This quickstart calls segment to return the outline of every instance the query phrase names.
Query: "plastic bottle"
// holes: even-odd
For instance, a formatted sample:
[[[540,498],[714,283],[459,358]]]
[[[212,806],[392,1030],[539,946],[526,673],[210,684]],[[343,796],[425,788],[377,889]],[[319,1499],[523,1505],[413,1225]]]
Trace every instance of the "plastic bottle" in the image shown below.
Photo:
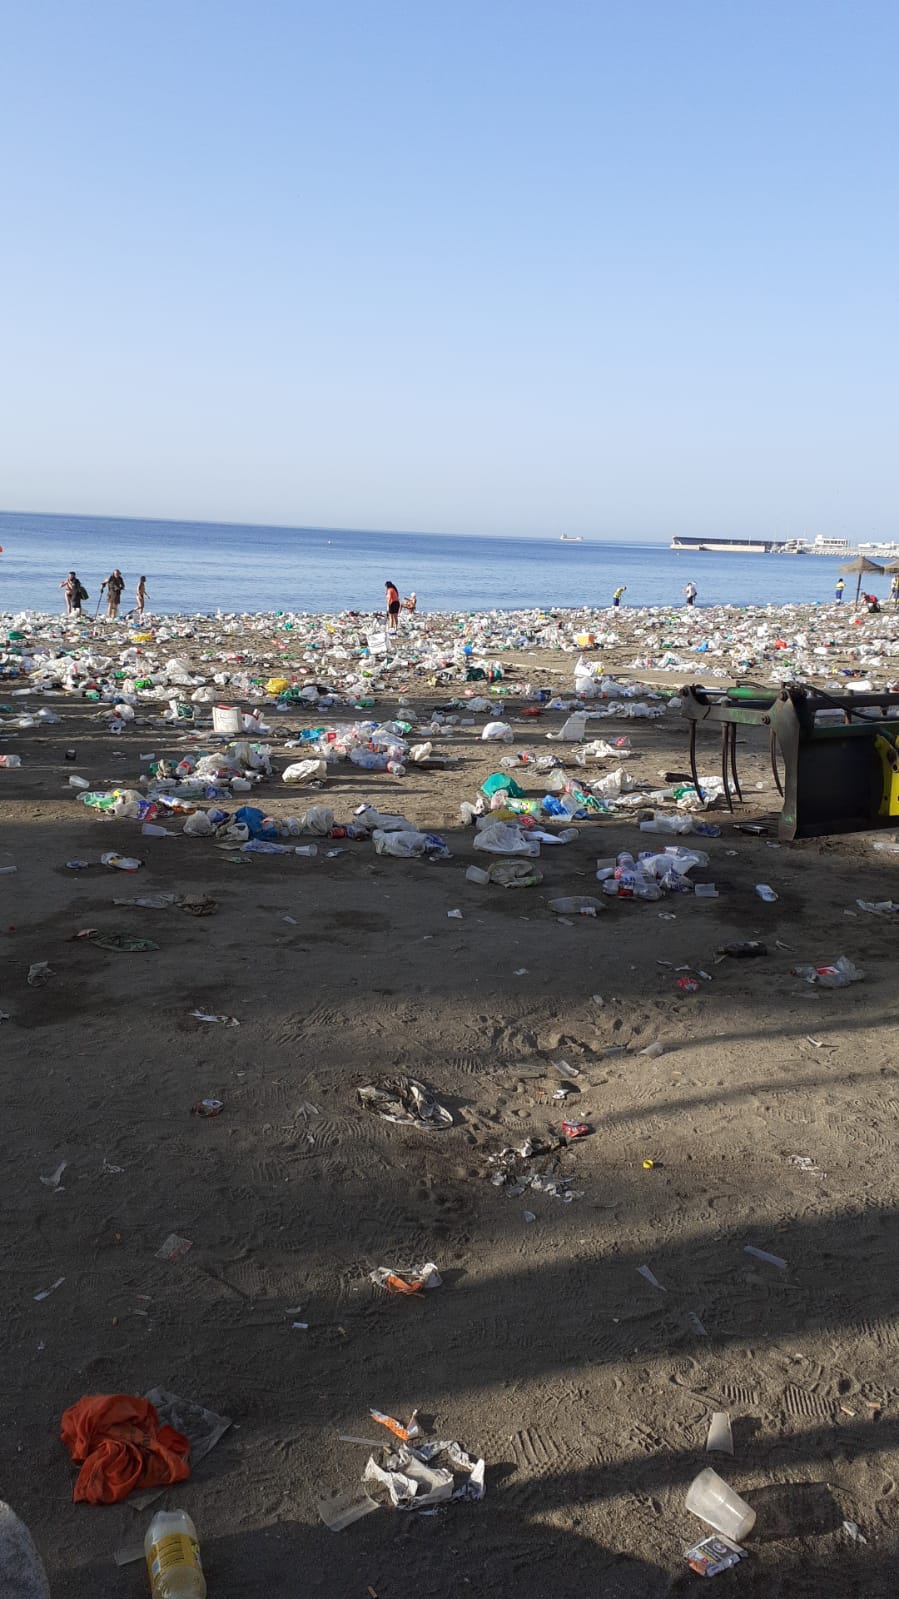
[[[146,1534],[144,1547],[153,1599],[206,1599],[207,1587],[203,1574],[196,1528],[192,1519],[185,1511],[158,1511]]]
[[[21,767],[21,756],[14,754],[8,755],[0,755],[0,768],[13,769]]]

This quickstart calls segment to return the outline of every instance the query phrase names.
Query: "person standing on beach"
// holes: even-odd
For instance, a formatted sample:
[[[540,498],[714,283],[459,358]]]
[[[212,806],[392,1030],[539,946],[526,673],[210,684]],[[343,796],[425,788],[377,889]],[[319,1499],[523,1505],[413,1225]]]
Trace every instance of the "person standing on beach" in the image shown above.
[[[693,607],[698,592],[695,584],[691,580],[685,587],[683,591],[686,598],[686,603],[688,607]]]
[[[388,631],[395,635],[398,631],[400,604],[399,592],[394,583],[388,580],[385,584],[386,598],[386,606],[388,622]]]
[[[899,572],[893,574],[890,587],[890,599],[895,604],[899,604]]]
[[[107,593],[107,618],[114,621],[117,617],[122,595],[125,585],[125,581],[119,569],[115,568],[108,578],[101,583],[101,596],[105,589]]]
[[[842,603],[843,595],[845,585],[844,581],[841,576],[837,581],[835,589],[835,602],[838,604]]]
[[[70,616],[74,615],[80,617],[82,600],[89,598],[88,593],[73,570],[67,576],[59,586],[65,592],[66,606],[66,614]]]
[[[146,577],[141,575],[138,582],[136,592],[136,607],[139,621],[143,623],[146,598]]]
[[[620,605],[621,599],[626,590],[626,586],[620,586],[614,591],[612,603],[614,608],[618,608]]]

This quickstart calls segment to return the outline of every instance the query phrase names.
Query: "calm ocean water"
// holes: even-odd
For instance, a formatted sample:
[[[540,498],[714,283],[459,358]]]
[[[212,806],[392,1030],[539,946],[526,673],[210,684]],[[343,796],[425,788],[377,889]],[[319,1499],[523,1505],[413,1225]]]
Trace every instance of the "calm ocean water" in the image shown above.
[[[403,595],[414,590],[424,611],[608,605],[616,585],[627,584],[626,606],[683,604],[682,588],[689,579],[697,583],[700,605],[829,601],[832,597],[838,562],[827,558],[751,555],[690,554],[670,551],[665,543],[647,544],[456,536],[0,513],[0,611],[63,609],[59,582],[73,566],[91,594],[85,610],[92,615],[102,580],[117,564],[126,578],[125,610],[131,605],[138,576],[145,573],[150,612],[211,612],[376,610],[383,605],[385,579],[394,580]],[[881,595],[889,580],[868,580]]]

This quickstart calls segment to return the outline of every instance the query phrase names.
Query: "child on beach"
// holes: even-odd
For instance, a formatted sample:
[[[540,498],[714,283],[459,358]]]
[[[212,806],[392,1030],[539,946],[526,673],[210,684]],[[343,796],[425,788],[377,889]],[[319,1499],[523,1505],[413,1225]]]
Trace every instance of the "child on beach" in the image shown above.
[[[621,599],[626,590],[626,586],[620,586],[614,591],[612,603],[614,608],[618,608],[620,605]]]
[[[394,583],[388,580],[385,584],[388,625],[388,629],[392,634],[396,635],[398,631],[400,604],[399,592]]]
[[[686,605],[693,608],[698,591],[696,585],[691,580],[685,587],[683,591],[686,597]]]

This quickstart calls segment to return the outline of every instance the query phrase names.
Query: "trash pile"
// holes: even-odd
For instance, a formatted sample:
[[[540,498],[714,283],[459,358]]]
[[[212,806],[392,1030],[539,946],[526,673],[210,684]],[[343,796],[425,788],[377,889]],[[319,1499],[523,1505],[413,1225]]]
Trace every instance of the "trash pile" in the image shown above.
[[[596,874],[605,895],[622,899],[658,900],[670,893],[694,893],[704,897],[700,892],[709,886],[691,883],[689,873],[695,868],[708,866],[709,858],[706,852],[685,850],[679,847],[670,846],[658,852],[642,852],[636,858],[629,852],[622,852],[613,860],[598,861]]]

